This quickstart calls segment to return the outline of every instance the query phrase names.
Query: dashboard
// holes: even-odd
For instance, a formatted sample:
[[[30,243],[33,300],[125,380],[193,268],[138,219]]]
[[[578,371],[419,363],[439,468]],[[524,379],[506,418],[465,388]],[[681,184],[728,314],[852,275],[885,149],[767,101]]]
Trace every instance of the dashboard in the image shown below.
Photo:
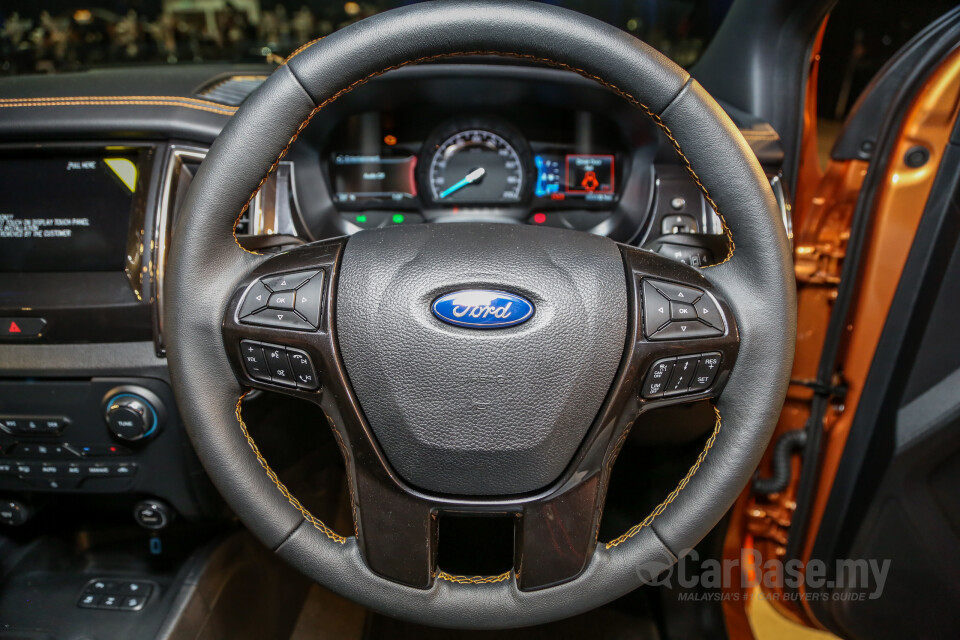
[[[273,68],[197,65],[175,69],[120,69],[50,77],[0,78],[0,279],[0,488],[7,496],[114,493],[132,503],[141,498],[162,502],[186,520],[200,518],[218,509],[209,491],[195,487],[199,466],[190,449],[170,391],[163,337],[163,276],[178,211],[208,148],[244,98]],[[300,134],[237,224],[238,240],[263,252],[383,226],[484,221],[578,229],[653,250],[692,264],[705,264],[724,249],[720,223],[656,126],[612,92],[571,72],[480,58],[451,64],[428,64],[395,70],[352,90],[322,110]],[[728,107],[776,187],[783,155],[776,133],[766,124]],[[784,208],[789,198],[777,191]]]

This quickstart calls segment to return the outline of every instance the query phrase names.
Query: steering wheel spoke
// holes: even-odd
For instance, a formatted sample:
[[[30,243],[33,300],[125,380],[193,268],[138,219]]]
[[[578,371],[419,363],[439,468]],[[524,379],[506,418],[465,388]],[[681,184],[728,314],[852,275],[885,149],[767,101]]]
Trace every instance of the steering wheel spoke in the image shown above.
[[[632,362],[641,412],[655,407],[719,397],[733,367],[739,350],[739,333],[736,320],[729,306],[715,287],[696,269],[653,253],[624,247],[623,252],[630,278],[628,284],[636,311]]]
[[[299,247],[263,260],[239,283],[227,306],[222,325],[224,344],[238,378],[248,386],[311,398],[322,390],[322,374],[336,361],[330,339],[331,280],[343,243],[339,241]]]

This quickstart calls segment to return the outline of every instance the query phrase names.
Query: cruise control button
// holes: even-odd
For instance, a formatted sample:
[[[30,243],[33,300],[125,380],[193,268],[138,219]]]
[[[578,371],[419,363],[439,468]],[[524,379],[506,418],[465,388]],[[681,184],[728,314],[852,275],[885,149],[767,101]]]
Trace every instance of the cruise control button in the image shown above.
[[[261,278],[261,282],[265,285],[272,291],[276,292],[297,289],[317,274],[317,271],[306,271],[269,277]]]
[[[671,301],[693,304],[702,296],[703,292],[697,289],[672,283],[656,281],[653,283],[659,291]]]
[[[686,356],[678,357],[669,381],[666,388],[664,395],[669,396],[687,392],[691,380],[697,367],[699,360],[699,355]]]
[[[277,347],[264,346],[264,353],[270,373],[273,382],[289,386],[296,386],[294,374],[286,353],[284,349]]]
[[[295,311],[289,310],[276,310],[267,308],[242,319],[242,323],[296,330],[306,330],[311,331],[315,329],[311,324],[298,315]]]
[[[695,304],[697,316],[701,321],[706,323],[720,331],[724,331],[724,324],[722,315],[717,305],[713,300],[710,295],[705,294]]]
[[[723,333],[710,326],[695,320],[687,321],[671,322],[656,333],[652,338],[658,340],[700,338],[719,335]]]
[[[721,354],[715,352],[702,355],[698,366],[691,381],[689,389],[692,392],[697,392],[705,390],[713,384],[717,374],[721,360]]]
[[[319,388],[319,382],[317,378],[309,356],[304,352],[298,350],[288,349],[287,353],[296,381],[298,388],[309,390],[315,390]]]
[[[645,379],[642,392],[643,398],[653,398],[661,396],[670,377],[675,365],[676,358],[668,358],[657,361],[651,368]]]
[[[269,299],[268,306],[272,309],[288,309],[293,310],[296,292],[292,290],[274,292]]]
[[[245,296],[239,312],[239,317],[243,318],[267,306],[271,294],[268,288],[260,282],[256,282],[249,290]]]
[[[670,312],[671,320],[678,321],[685,321],[697,318],[695,309],[693,305],[689,304],[674,302],[670,302]]]
[[[670,302],[648,281],[644,279],[642,288],[643,296],[644,322],[644,331],[648,337],[652,335],[665,324],[670,321]]]
[[[309,281],[299,288],[296,293],[295,309],[306,318],[309,323],[315,328],[319,327],[324,278],[324,272],[321,271]]]
[[[243,361],[244,368],[248,375],[255,380],[270,381],[270,375],[262,349],[260,345],[251,341],[243,340],[240,344],[241,357]]]

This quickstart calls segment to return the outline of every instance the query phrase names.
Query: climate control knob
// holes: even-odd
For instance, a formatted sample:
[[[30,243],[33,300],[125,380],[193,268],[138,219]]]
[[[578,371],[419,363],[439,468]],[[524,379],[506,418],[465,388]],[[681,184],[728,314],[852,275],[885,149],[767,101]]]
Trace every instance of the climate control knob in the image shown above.
[[[105,408],[105,421],[112,434],[121,440],[130,441],[139,441],[153,436],[157,431],[159,424],[158,410],[151,401],[139,393],[127,392],[115,394],[108,398]]]

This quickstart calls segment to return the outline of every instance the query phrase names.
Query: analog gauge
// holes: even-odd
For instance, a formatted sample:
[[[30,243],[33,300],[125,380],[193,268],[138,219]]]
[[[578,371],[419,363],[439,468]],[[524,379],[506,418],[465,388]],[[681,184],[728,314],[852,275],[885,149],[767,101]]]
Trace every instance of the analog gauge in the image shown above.
[[[522,200],[524,193],[526,168],[516,147],[502,135],[483,128],[470,128],[460,130],[443,138],[438,144],[427,146],[428,154],[432,148],[426,179],[430,195],[435,204],[446,205],[472,204],[491,205],[517,203]]]

